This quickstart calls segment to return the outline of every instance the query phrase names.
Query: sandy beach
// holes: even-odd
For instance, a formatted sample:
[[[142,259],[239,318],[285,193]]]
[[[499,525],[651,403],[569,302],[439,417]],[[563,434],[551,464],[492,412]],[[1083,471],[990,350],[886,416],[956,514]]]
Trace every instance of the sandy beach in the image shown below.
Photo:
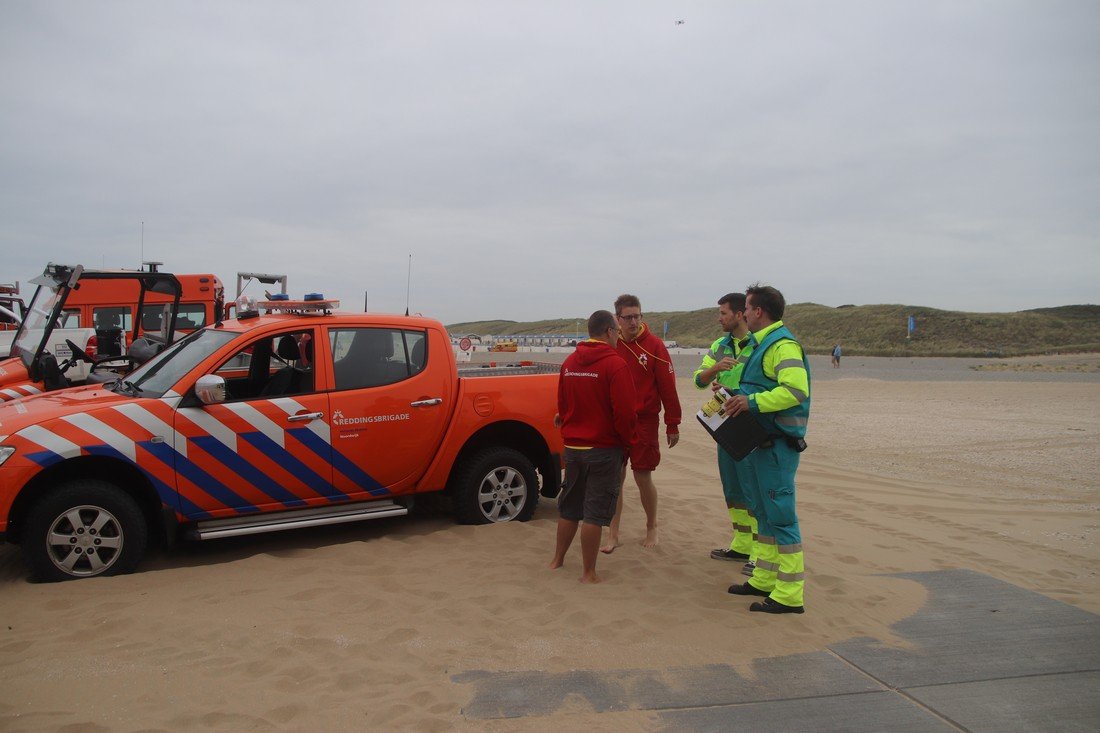
[[[624,546],[598,560],[602,585],[579,585],[579,545],[559,571],[545,569],[554,543],[555,506],[544,499],[531,522],[483,527],[456,526],[447,515],[421,508],[408,517],[178,546],[152,554],[133,575],[58,584],[29,584],[17,547],[0,546],[0,731],[371,730],[654,730],[654,718],[644,710],[598,715],[579,704],[547,716],[485,721],[465,715],[477,672],[659,670],[724,663],[746,670],[759,657],[797,654],[861,636],[903,646],[890,627],[923,607],[923,586],[884,573],[955,568],[974,570],[1100,614],[1100,357],[1087,355],[1012,360],[879,360],[846,357],[840,370],[814,360],[813,413],[797,490],[808,574],[804,616],[776,617],[746,612],[750,601],[725,593],[741,577],[735,564],[708,559],[709,551],[729,541],[729,525],[718,480],[714,443],[691,417],[705,396],[684,377],[678,383],[686,417],[679,446],[666,452],[655,477],[660,496],[660,545],[648,551],[639,546],[645,526],[632,480],[627,482]],[[697,357],[676,359],[681,378],[688,374]]]

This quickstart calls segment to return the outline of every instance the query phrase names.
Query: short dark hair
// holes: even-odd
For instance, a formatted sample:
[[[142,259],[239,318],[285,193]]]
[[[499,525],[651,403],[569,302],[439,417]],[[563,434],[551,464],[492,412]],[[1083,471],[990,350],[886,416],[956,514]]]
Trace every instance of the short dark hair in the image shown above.
[[[602,336],[608,329],[617,329],[618,326],[612,313],[606,310],[598,310],[590,315],[587,324],[589,337],[595,337]]]
[[[746,295],[743,293],[733,293],[731,292],[724,295],[717,301],[718,305],[729,304],[731,309],[735,312],[744,310],[746,299]]]
[[[756,283],[746,288],[746,298],[751,295],[754,307],[761,307],[774,322],[782,319],[785,308],[785,300],[783,295],[774,287]]]
[[[641,309],[641,303],[637,296],[630,294],[622,294],[614,301],[615,315],[617,316],[621,314],[623,308],[628,307],[636,307]]]

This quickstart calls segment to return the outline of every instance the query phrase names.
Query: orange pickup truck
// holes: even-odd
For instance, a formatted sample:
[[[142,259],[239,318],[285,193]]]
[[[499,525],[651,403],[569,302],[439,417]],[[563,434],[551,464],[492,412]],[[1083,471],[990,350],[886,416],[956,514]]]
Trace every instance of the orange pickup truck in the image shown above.
[[[20,544],[34,576],[46,581],[133,571],[151,539],[215,538],[406,514],[416,496],[431,492],[447,496],[460,522],[479,524],[531,518],[540,494],[555,497],[560,486],[562,442],[554,425],[558,366],[478,368],[468,376],[458,371],[448,334],[440,322],[420,317],[333,312],[333,302],[269,301],[230,320],[193,332],[114,384],[81,386],[0,404],[0,539]]]

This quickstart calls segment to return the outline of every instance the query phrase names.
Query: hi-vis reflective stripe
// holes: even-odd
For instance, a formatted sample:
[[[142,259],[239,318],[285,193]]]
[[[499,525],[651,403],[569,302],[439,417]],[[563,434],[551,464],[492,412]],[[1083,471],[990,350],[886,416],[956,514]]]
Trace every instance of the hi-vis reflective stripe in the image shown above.
[[[793,573],[777,572],[777,580],[784,582],[797,582],[802,581],[806,578],[804,572]]]
[[[303,499],[321,497],[330,500],[342,500],[350,497],[332,485],[330,472],[335,456],[330,444],[327,422],[320,426],[282,427],[265,407],[276,407],[282,414],[292,415],[305,410],[302,404],[288,398],[279,398],[250,404],[231,403],[209,410],[187,408],[177,411],[178,419],[189,421],[205,434],[194,435],[195,431],[181,424],[180,429],[189,435],[188,440],[201,450],[194,455],[194,460],[208,467],[207,479],[193,474],[202,470],[199,466],[180,468],[181,473],[188,472],[188,479],[197,489],[204,490],[208,481],[224,489],[223,495],[214,497],[220,501],[249,512],[252,505],[243,495],[250,495],[257,501],[263,501],[256,491],[289,507],[302,505]],[[247,483],[237,493],[229,490],[227,482],[234,482],[234,475]],[[379,485],[368,477],[367,485],[357,481],[367,491]],[[283,485],[299,487],[290,491]]]
[[[132,462],[137,463],[135,441],[99,420],[84,413],[80,413],[63,417],[63,420],[97,438]]]
[[[280,448],[285,449],[283,428],[276,424],[253,406],[243,403],[231,403],[224,405],[228,410],[236,414],[263,434]]]
[[[41,465],[46,465],[56,460],[74,458],[81,456],[80,446],[59,436],[39,426],[30,426],[19,431],[16,435],[40,446],[46,450],[49,455],[35,454],[28,457]]]
[[[39,394],[43,391],[30,383],[9,388],[0,389],[0,401],[5,401],[12,400],[31,395]]]
[[[207,518],[214,512],[254,513],[264,508],[297,507],[319,502],[342,501],[361,491],[378,497],[391,493],[362,467],[359,458],[347,456],[332,448],[329,424],[323,419],[289,422],[287,417],[307,412],[303,403],[287,397],[199,409],[175,409],[175,400],[144,400],[66,416],[43,426],[30,426],[6,438],[8,443],[23,444],[26,457],[43,467],[65,460],[91,456],[109,457],[137,466],[151,482],[162,502],[189,519]],[[333,485],[333,472],[349,479],[354,489],[346,493]]]
[[[188,409],[178,413],[197,426],[208,435],[214,438],[233,451],[237,450],[237,434],[223,423],[202,409]],[[173,444],[181,454],[186,455],[186,448],[181,449],[179,446],[186,443],[186,438],[177,433],[177,442]]]
[[[186,457],[186,439],[177,433],[169,424],[139,405],[133,404],[125,404],[111,408],[117,412],[129,419],[146,430],[154,436],[158,436],[164,438],[166,442],[184,457]],[[170,441],[166,436],[171,436]]]
[[[796,400],[800,403],[804,402],[808,396],[805,392],[797,388],[793,387],[789,385],[783,385]]]
[[[289,507],[303,506],[307,502],[281,486],[276,480],[238,455],[235,450],[231,450],[219,441],[208,436],[201,436],[193,439],[196,446],[205,451],[216,461],[257,488],[265,494]]]

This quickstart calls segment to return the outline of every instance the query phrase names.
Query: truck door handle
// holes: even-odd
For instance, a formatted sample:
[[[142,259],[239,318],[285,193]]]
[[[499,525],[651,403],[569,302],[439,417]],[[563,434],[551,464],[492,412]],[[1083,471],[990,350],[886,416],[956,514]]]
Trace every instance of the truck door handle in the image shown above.
[[[435,398],[425,399],[411,402],[410,406],[414,407],[429,406],[433,406],[441,404],[443,402],[442,398]]]
[[[289,417],[287,421],[294,422],[299,422],[310,421],[322,418],[324,413],[320,411],[316,412],[296,414]]]

